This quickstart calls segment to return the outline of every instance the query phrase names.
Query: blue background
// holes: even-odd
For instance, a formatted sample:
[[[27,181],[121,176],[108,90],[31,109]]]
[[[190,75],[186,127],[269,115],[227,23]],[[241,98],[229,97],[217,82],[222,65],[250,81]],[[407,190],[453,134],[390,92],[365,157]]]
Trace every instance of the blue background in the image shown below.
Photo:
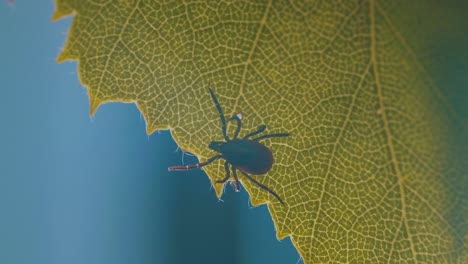
[[[181,164],[183,156],[167,131],[157,132],[150,136],[146,135],[144,122],[134,104],[113,103],[102,105],[94,118],[90,118],[87,92],[79,83],[76,72],[76,63],[56,64],[55,59],[64,44],[71,18],[54,23],[50,19],[54,9],[53,1],[34,1],[30,0],[10,5],[5,1],[0,2],[0,83],[2,90],[0,108],[0,211],[0,263],[68,264],[79,263],[261,263],[297,263],[300,257],[289,239],[278,241],[266,205],[255,208],[249,206],[246,192],[235,193],[228,187],[222,201],[218,201],[205,174],[201,170],[167,173],[167,166]],[[184,155],[185,164],[196,162],[196,158]]]

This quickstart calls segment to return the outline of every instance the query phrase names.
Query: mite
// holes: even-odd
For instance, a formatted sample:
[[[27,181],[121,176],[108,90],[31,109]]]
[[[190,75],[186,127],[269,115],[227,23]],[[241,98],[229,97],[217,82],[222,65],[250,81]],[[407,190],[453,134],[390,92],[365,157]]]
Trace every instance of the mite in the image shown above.
[[[226,120],[219,102],[212,89],[209,89],[212,99],[219,113],[222,127],[222,133],[225,141],[213,141],[209,144],[209,148],[219,153],[204,162],[196,164],[183,166],[173,166],[168,168],[169,171],[173,171],[188,170],[203,167],[219,159],[225,159],[224,166],[227,175],[221,180],[216,181],[216,183],[225,183],[231,177],[231,170],[236,183],[231,185],[238,191],[240,185],[237,173],[238,169],[247,179],[272,195],[282,204],[284,203],[277,193],[271,190],[266,186],[260,183],[249,175],[262,175],[266,173],[271,169],[274,162],[272,151],[259,141],[266,139],[276,137],[287,137],[291,133],[285,133],[267,134],[255,137],[266,130],[266,125],[261,125],[254,131],[249,133],[242,138],[238,138],[242,124],[241,120],[242,118],[241,114],[235,115],[228,120],[236,121],[237,127],[231,140],[228,136]]]

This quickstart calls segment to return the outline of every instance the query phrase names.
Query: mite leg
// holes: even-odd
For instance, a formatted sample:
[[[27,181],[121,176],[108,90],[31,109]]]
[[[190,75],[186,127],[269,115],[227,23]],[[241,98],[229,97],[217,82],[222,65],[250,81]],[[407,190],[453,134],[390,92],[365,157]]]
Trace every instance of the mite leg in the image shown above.
[[[168,171],[180,171],[187,170],[204,167],[205,166],[209,164],[218,159],[222,158],[222,155],[217,155],[212,157],[206,161],[201,163],[189,165],[183,166],[172,166],[168,168]]]
[[[213,91],[210,87],[209,90],[213,101],[218,111],[222,126],[222,132],[224,137],[226,141],[230,141],[230,139],[228,137],[226,132],[227,128],[226,121],[224,116],[223,111],[220,104]]]
[[[281,198],[280,198],[278,194],[271,190],[266,186],[260,183],[251,177],[247,174],[241,171],[241,173],[245,176],[252,182],[264,190],[270,193],[271,194],[276,198],[277,198],[280,203],[284,205],[284,203]]]
[[[236,181],[230,181],[229,183],[233,189],[234,190],[237,192],[238,188]]]
[[[240,183],[236,172],[237,168],[233,166],[232,165],[233,175],[235,179],[236,183],[235,185],[236,185],[235,191],[238,192],[240,191]]]
[[[225,183],[230,177],[229,163],[226,160],[224,164],[224,165],[226,173],[225,179],[224,177],[222,180],[217,180],[216,183]]]
[[[235,120],[237,123],[237,127],[234,134],[233,139],[237,139],[239,133],[241,129],[241,124],[242,126],[241,122],[242,116],[239,112],[237,115],[235,115],[228,120]]]
[[[254,131],[249,133],[243,137],[243,139],[247,139],[258,134],[263,132],[266,128],[266,126],[264,125],[262,125],[258,127],[257,130]]]
[[[269,134],[261,136],[257,138],[251,140],[259,141],[263,139],[275,137],[286,137],[290,135],[290,133],[279,133],[275,134]]]

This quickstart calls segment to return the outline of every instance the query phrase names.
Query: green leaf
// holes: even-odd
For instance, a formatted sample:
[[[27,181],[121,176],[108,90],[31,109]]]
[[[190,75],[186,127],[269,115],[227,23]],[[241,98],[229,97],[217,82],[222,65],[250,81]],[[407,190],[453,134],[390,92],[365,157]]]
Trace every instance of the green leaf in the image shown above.
[[[216,154],[207,147],[212,140],[223,140],[219,118],[208,91],[208,83],[212,84],[227,117],[243,112],[243,134],[248,133],[264,123],[269,133],[292,132],[292,137],[264,140],[275,156],[275,163],[270,173],[255,178],[278,193],[287,204],[282,205],[268,193],[240,177],[254,205],[267,203],[280,239],[289,235],[306,263],[327,262],[466,262],[467,216],[467,117],[465,91],[444,78],[444,67],[451,64],[437,55],[450,48],[465,60],[466,32],[462,24],[466,8],[422,1],[185,1],[108,1],[56,0],[57,8],[53,19],[74,15],[67,42],[57,61],[78,60],[81,83],[88,88],[92,115],[105,101],[135,102],[146,120],[148,135],[159,129],[170,129],[180,147],[195,154],[203,161]],[[204,168],[213,182],[224,177],[224,167],[220,161]],[[215,189],[218,196],[222,196],[222,187],[218,184]],[[232,123],[228,130],[232,135],[234,128]],[[454,106],[453,100],[463,103]]]

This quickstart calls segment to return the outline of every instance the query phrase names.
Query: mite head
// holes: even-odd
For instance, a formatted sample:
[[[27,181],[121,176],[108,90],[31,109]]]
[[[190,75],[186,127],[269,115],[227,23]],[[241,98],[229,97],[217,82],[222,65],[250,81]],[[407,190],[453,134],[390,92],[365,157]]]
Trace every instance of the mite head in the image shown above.
[[[221,149],[225,142],[216,141],[212,141],[209,145],[209,148],[213,150],[218,152],[222,152]]]

